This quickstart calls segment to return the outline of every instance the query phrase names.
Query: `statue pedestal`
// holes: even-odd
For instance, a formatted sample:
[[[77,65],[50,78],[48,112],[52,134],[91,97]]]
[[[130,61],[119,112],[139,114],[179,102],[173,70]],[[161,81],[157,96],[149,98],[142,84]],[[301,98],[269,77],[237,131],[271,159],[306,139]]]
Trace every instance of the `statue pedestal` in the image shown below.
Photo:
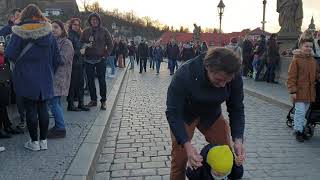
[[[300,35],[300,33],[296,32],[298,33],[287,33],[279,32],[278,34],[279,50],[280,54],[285,51],[290,50],[291,50],[295,47]]]

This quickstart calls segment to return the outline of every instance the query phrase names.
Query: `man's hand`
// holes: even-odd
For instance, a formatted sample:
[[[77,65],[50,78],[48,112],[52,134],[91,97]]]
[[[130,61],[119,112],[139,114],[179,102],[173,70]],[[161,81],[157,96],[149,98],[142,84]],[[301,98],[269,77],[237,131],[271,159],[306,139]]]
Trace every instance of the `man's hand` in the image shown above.
[[[296,93],[292,94],[291,95],[291,99],[292,103],[295,103],[296,99]]]
[[[202,164],[203,158],[191,144],[192,143],[188,142],[184,144],[184,146],[186,150],[188,159],[188,163],[187,164],[189,168],[190,166],[190,168],[195,170],[196,169],[202,166]]]
[[[234,142],[234,147],[236,155],[235,160],[237,166],[238,166],[242,165],[246,158],[246,156],[245,147],[244,147],[242,139],[236,139]]]
[[[81,49],[80,50],[81,55],[84,55],[86,50],[86,49],[83,48]]]

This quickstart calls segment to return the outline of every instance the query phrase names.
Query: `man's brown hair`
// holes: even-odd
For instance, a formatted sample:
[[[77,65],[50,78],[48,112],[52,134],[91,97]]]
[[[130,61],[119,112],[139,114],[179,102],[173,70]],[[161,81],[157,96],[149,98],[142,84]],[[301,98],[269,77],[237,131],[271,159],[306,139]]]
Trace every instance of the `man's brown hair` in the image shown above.
[[[212,48],[214,49],[209,49],[204,59],[204,65],[211,71],[222,71],[228,74],[234,74],[239,72],[241,67],[241,62],[240,60],[234,52],[226,48]]]
[[[39,8],[39,7],[34,4],[30,4],[24,8],[21,14],[20,21],[21,19],[21,22],[28,20],[33,20],[44,21],[48,21],[48,19],[44,16]]]

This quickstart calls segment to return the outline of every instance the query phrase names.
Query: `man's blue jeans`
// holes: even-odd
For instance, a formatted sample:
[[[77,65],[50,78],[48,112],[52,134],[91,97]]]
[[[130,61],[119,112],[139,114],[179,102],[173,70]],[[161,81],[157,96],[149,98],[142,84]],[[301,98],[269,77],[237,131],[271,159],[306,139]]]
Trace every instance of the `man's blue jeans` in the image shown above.
[[[169,59],[168,62],[169,68],[170,70],[170,74],[173,74],[176,66],[177,66],[177,60]]]
[[[54,117],[55,123],[55,127],[58,129],[65,129],[65,124],[63,110],[61,103],[61,98],[60,96],[56,96],[49,100],[49,106]]]
[[[109,56],[107,59],[107,63],[111,68],[111,75],[115,75],[115,63],[114,65],[116,56]]]
[[[129,56],[131,66],[130,69],[134,69],[134,62],[135,64],[134,60],[134,56]]]
[[[156,60],[156,69],[157,73],[159,73],[161,64],[161,60]]]

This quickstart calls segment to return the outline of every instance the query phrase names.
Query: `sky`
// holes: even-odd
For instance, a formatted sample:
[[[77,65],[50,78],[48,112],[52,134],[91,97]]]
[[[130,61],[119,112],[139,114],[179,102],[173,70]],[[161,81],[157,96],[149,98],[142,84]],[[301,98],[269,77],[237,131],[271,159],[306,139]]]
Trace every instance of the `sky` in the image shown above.
[[[219,28],[219,20],[217,6],[220,0],[97,0],[99,2],[103,9],[111,10],[116,8],[123,12],[127,12],[131,10],[135,11],[139,17],[148,16],[154,19],[158,19],[160,22],[179,28],[181,25],[189,27],[190,30],[193,30],[193,22],[205,29],[205,27],[214,28]],[[254,29],[261,26],[263,5],[262,4],[262,0],[223,0],[226,7],[224,13],[222,21],[222,30],[225,32],[233,32],[240,31],[247,28]],[[311,17],[314,16],[316,26],[320,28],[320,0],[303,0],[304,5],[304,20],[302,29],[306,29],[310,23]],[[277,0],[267,0],[266,15],[266,31],[273,32],[277,32],[280,28],[278,24],[278,14],[276,11]],[[94,2],[95,0],[89,0],[90,2]],[[79,3],[83,0],[77,0]]]

